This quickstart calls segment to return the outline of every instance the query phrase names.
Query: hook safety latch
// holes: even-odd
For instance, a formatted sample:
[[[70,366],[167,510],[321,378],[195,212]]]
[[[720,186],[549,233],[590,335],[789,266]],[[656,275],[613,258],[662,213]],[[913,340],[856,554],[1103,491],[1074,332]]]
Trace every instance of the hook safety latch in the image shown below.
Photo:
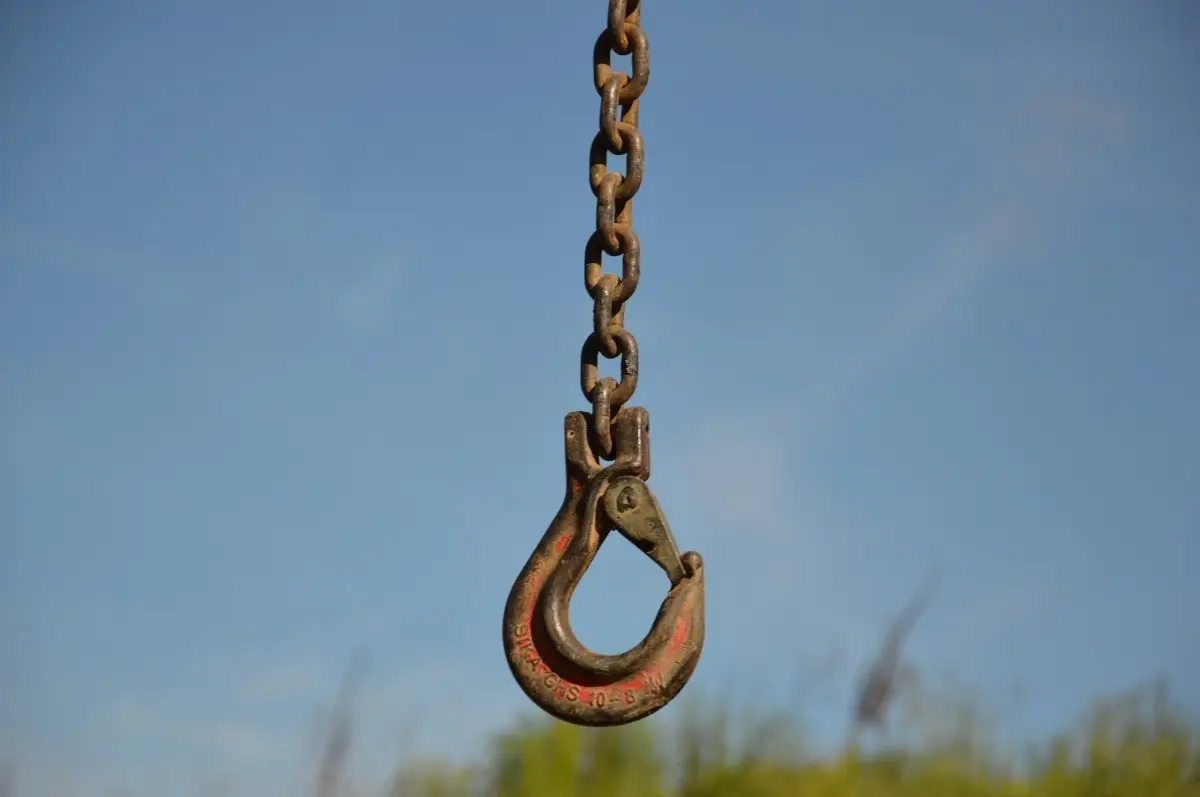
[[[649,413],[642,407],[623,407],[612,422],[613,463],[602,469],[588,440],[589,414],[578,412],[567,414],[564,425],[567,488],[564,502],[513,586],[505,608],[503,638],[509,666],[520,687],[540,708],[559,719],[584,726],[613,726],[637,721],[661,709],[683,689],[699,661],[704,638],[704,569],[698,552],[679,553],[659,505],[644,481],[649,477]],[[568,618],[570,598],[607,536],[615,528],[667,572],[671,586],[647,635],[637,646],[619,655],[596,654],[581,644],[571,630]]]

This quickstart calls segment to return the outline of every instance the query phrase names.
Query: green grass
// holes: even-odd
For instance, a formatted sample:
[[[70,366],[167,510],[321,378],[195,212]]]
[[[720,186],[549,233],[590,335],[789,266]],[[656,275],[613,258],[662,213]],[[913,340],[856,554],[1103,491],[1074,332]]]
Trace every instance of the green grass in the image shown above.
[[[1019,754],[988,743],[988,725],[966,701],[934,711],[907,712],[902,735],[906,742],[868,754],[852,738],[838,752],[818,754],[806,749],[798,724],[786,717],[736,717],[732,711],[691,705],[670,721],[652,721],[622,728],[585,730],[541,717],[528,719],[493,740],[490,758],[471,768],[418,760],[403,767],[390,791],[393,797],[815,797],[1200,797],[1200,734],[1196,725],[1170,706],[1165,690],[1152,686],[1098,702],[1078,726]]]

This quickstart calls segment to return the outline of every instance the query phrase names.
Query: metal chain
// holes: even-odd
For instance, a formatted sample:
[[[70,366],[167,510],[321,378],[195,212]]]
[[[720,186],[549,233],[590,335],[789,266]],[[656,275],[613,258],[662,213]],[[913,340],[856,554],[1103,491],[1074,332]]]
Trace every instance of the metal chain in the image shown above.
[[[703,558],[695,551],[680,552],[657,500],[646,483],[650,476],[649,412],[628,404],[638,380],[638,346],[635,338],[624,326],[625,306],[636,290],[640,274],[640,246],[632,224],[632,201],[643,180],[644,143],[638,127],[639,101],[649,79],[648,41],[639,24],[640,0],[609,0],[608,26],[595,43],[593,58],[595,87],[600,96],[599,130],[589,150],[589,181],[597,202],[595,228],[585,248],[585,286],[593,301],[593,328],[581,350],[581,387],[593,411],[568,413],[564,422],[566,490],[561,506],[510,590],[504,614],[504,644],[509,667],[519,686],[539,707],[561,720],[588,726],[622,725],[649,716],[671,701],[688,682],[700,657],[705,635]],[[641,643],[619,655],[594,653],[577,638],[569,623],[569,601],[604,541],[616,530],[665,571],[672,586]],[[599,376],[599,357],[621,360],[620,379]],[[612,70],[611,54],[632,55],[632,76]],[[604,254],[622,257],[621,275],[603,273]],[[607,169],[609,154],[626,157],[626,175]]]
[[[581,349],[581,389],[592,405],[591,436],[594,449],[603,459],[613,459],[612,424],[615,415],[632,396],[639,380],[637,339],[624,326],[625,304],[636,291],[640,274],[640,244],[632,225],[633,199],[643,181],[644,143],[638,124],[639,103],[649,81],[649,44],[640,24],[640,0],[609,0],[608,27],[598,38],[593,51],[594,85],[600,96],[599,132],[592,141],[589,156],[589,181],[597,202],[595,228],[585,247],[585,286],[593,301],[593,330]],[[599,376],[599,356],[611,359],[621,358],[620,380]],[[612,70],[611,54],[632,55],[632,76]],[[603,273],[603,254],[622,257],[622,276]],[[626,156],[626,175],[607,169],[608,154]]]

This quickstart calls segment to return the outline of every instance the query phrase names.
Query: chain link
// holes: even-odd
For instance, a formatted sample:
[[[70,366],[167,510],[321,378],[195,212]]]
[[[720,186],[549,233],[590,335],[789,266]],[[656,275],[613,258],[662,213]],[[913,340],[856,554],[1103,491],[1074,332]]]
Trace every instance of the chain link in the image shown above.
[[[591,436],[596,451],[603,459],[613,459],[612,424],[617,412],[635,393],[638,375],[638,350],[636,338],[624,327],[625,303],[635,294],[640,276],[640,244],[632,225],[632,200],[643,182],[644,142],[638,126],[639,103],[649,81],[649,43],[640,25],[640,0],[609,0],[608,27],[598,38],[593,53],[594,83],[600,98],[599,131],[592,142],[589,154],[589,183],[597,202],[595,228],[585,247],[585,286],[593,301],[593,330],[581,349],[581,389],[592,405]],[[621,360],[621,378],[599,377],[599,356]],[[632,75],[614,71],[611,64],[612,53],[632,56]],[[621,276],[603,273],[603,254],[622,258]],[[626,157],[626,174],[608,170],[607,161],[609,154]]]

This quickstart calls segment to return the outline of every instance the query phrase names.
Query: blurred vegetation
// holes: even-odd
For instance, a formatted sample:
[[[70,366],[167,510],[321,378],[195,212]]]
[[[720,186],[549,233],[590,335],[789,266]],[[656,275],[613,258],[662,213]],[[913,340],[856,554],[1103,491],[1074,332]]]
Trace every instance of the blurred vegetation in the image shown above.
[[[1075,728],[1025,751],[1001,750],[980,712],[968,700],[911,701],[902,721],[902,742],[878,744],[869,752],[853,735],[838,751],[819,753],[806,747],[800,728],[786,717],[736,717],[726,708],[705,708],[691,702],[670,721],[654,721],[613,729],[582,729],[547,718],[529,719],[493,740],[490,759],[478,768],[415,760],[400,769],[388,797],[1187,797],[1200,797],[1200,727],[1172,705],[1164,687],[1157,684],[1098,702]]]
[[[978,708],[965,699],[910,701],[902,718],[901,741],[878,744],[869,752],[853,735],[837,752],[808,749],[798,726],[787,717],[740,717],[728,709],[686,705],[669,721],[653,720],[617,729],[582,729],[546,718],[529,719],[493,740],[489,761],[472,768],[441,762],[411,762],[402,768],[387,794],[394,797],[846,797],[1200,797],[1200,727],[1171,704],[1166,689],[1158,684],[1097,702],[1075,728],[1024,751],[1005,750],[996,742]]]
[[[417,758],[403,763],[389,783],[370,790],[352,786],[347,775],[351,725],[345,689],[331,715],[320,760],[315,762],[309,794],[318,797],[734,797],[1200,797],[1200,724],[1175,705],[1163,684],[1157,683],[1095,702],[1072,729],[1024,748],[1000,742],[995,722],[967,692],[928,694],[915,687],[902,696],[887,733],[867,746],[854,730],[836,750],[810,745],[793,715],[738,712],[727,706],[685,700],[674,710],[634,725],[607,729],[583,729],[539,715],[527,717],[491,740],[487,754],[474,764]],[[0,765],[0,797],[19,797],[12,770]]]

